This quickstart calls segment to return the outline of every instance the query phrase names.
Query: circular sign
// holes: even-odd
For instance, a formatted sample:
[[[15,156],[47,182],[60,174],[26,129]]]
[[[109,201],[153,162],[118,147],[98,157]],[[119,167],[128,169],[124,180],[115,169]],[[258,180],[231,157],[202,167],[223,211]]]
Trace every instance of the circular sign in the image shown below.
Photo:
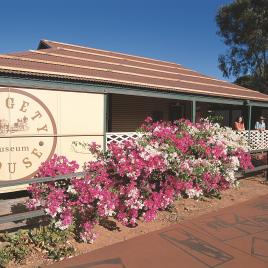
[[[57,129],[55,121],[52,114],[44,103],[40,99],[26,91],[15,89],[5,89],[1,88],[0,91],[0,181],[10,180],[25,179],[33,177],[36,173],[41,163],[51,158],[55,151],[57,140]]]

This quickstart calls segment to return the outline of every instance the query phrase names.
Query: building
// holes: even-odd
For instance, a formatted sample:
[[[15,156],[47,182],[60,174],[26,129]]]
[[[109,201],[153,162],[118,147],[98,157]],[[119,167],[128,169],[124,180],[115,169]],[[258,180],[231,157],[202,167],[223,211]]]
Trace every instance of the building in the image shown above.
[[[44,40],[42,40],[36,50],[0,55],[0,181],[23,180],[33,177],[40,163],[50,158],[54,153],[66,155],[70,159],[78,160],[81,164],[91,157],[85,145],[91,141],[95,141],[105,147],[107,136],[112,139],[118,135],[110,133],[132,132],[142,123],[145,117],[152,116],[154,120],[173,120],[183,117],[195,121],[211,113],[223,116],[225,125],[231,126],[235,118],[243,114],[247,121],[247,127],[250,128],[253,121],[252,115],[256,116],[264,113],[264,109],[268,107],[268,96],[264,94],[206,76],[175,63],[168,62],[96,49]]]

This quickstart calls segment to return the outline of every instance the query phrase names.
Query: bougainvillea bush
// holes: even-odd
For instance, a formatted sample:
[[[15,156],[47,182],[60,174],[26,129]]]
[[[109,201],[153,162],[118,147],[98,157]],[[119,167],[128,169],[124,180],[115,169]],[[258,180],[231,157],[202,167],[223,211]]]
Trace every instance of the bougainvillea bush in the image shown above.
[[[90,150],[95,156],[95,160],[85,164],[84,169],[86,175],[82,178],[73,178],[67,181],[37,184],[32,185],[29,189],[32,195],[29,205],[30,209],[43,207],[52,218],[57,227],[64,229],[75,226],[82,240],[91,243],[95,237],[93,230],[94,225],[104,218],[113,217],[126,226],[135,226],[139,217],[149,222],[157,217],[157,211],[167,209],[177,198],[199,198],[203,196],[219,196],[220,192],[236,184],[235,171],[252,168],[251,160],[246,143],[241,137],[231,130],[206,121],[194,124],[186,120],[180,120],[173,123],[167,122],[152,122],[152,118],[147,118],[139,130],[138,139],[131,139],[118,143],[112,143],[108,145],[108,149],[104,154],[99,146],[94,143],[90,145]],[[78,166],[76,162],[69,162],[65,157],[55,156],[49,162],[43,163],[39,170],[38,176],[56,175],[69,173],[77,170]]]

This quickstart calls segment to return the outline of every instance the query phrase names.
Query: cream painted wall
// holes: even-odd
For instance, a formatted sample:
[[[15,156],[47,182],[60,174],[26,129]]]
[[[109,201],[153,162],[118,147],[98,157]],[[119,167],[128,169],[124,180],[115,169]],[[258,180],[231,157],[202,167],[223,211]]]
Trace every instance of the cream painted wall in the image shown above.
[[[33,89],[11,88],[0,87],[0,180],[14,180],[33,176],[39,165],[54,153],[61,155],[65,155],[68,159],[78,161],[81,166],[92,157],[86,149],[79,145],[79,143],[88,143],[94,141],[103,146],[104,124],[104,94],[83,93]]]

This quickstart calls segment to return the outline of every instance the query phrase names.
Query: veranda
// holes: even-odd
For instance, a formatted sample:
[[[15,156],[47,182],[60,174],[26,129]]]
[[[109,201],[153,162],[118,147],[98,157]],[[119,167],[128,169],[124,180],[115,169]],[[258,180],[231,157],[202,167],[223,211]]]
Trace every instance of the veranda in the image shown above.
[[[218,117],[221,125],[232,128],[235,121],[240,115],[244,118],[246,130],[238,132],[243,137],[248,140],[249,146],[251,151],[262,150],[268,149],[268,130],[262,131],[254,130],[255,123],[261,115],[266,116],[268,111],[266,105],[250,101],[234,100],[206,97],[196,97],[193,99],[185,97],[181,99],[175,99],[158,98],[139,96],[119,95],[111,94],[107,96],[107,130],[105,138],[106,145],[113,141],[120,142],[129,138],[135,138],[139,135],[134,131],[142,124],[144,119],[148,116],[152,117],[154,121],[162,120],[165,121],[172,121],[183,118],[196,122],[203,118],[213,118]]]

